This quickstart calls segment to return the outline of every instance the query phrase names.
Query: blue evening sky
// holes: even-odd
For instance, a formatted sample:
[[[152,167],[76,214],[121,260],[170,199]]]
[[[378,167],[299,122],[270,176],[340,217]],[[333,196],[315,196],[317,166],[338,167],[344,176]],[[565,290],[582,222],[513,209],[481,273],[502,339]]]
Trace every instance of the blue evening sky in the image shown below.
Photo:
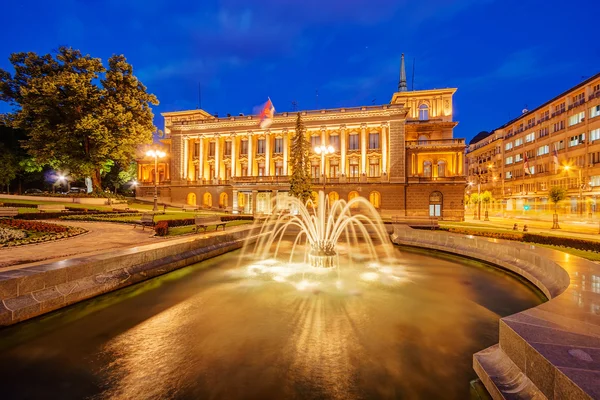
[[[292,101],[297,101],[299,109],[329,108],[388,103],[398,83],[400,53],[406,54],[408,82],[411,89],[412,63],[416,60],[414,89],[458,87],[454,102],[455,120],[460,121],[454,136],[469,139],[481,130],[490,130],[519,115],[525,105],[532,108],[600,71],[600,37],[598,31],[600,2],[592,0],[550,1],[511,0],[254,0],[171,0],[95,0],[17,1],[7,0],[3,5],[3,37],[0,43],[0,68],[9,69],[8,54],[20,51],[50,52],[60,45],[68,45],[105,60],[114,53],[123,53],[133,66],[136,74],[161,103],[155,110],[155,123],[162,128],[161,112],[196,108],[198,104],[198,83],[202,85],[202,108],[211,113],[228,114],[249,113],[270,96],[278,112],[292,110]],[[0,113],[9,108],[0,102]]]

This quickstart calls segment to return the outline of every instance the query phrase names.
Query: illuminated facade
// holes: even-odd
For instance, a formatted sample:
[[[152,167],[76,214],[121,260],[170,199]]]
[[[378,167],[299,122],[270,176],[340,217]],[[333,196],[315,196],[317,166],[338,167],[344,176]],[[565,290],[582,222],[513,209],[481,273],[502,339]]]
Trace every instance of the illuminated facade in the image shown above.
[[[334,146],[335,152],[327,155],[323,166],[321,155],[311,153],[311,169],[315,192],[324,188],[330,199],[350,199],[356,196],[366,197],[383,215],[418,216],[436,216],[447,219],[463,219],[463,196],[466,179],[464,170],[464,139],[453,139],[452,97],[456,89],[407,91],[403,61],[400,83],[389,104],[374,106],[305,111],[300,111],[312,148],[322,144]],[[170,155],[169,179],[160,182],[160,199],[164,202],[227,210],[236,213],[268,213],[273,198],[284,200],[289,188],[291,140],[295,132],[296,112],[276,113],[269,129],[259,129],[257,116],[237,116],[217,117],[200,110],[165,113],[165,144]],[[152,176],[153,164],[141,161],[139,165],[141,187],[139,197],[150,197],[153,181],[142,178]]]
[[[600,73],[530,111],[525,110],[522,115],[486,135],[477,135],[468,146],[468,180],[474,184],[471,190],[476,190],[476,183],[481,183],[481,191],[490,190],[507,212],[550,211],[554,205],[547,199],[549,187],[558,186],[568,189],[568,199],[561,208],[566,212],[577,213],[590,217],[599,210],[597,205],[600,200]],[[554,149],[557,155],[555,163]]]

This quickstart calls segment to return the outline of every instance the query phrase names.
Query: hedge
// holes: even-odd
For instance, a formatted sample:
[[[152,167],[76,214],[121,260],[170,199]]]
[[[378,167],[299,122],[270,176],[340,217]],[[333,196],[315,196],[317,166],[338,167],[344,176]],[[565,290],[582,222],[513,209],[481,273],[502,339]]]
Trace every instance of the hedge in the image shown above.
[[[37,208],[37,205],[35,204],[26,203],[10,202],[0,202],[0,206],[5,207],[27,208]]]
[[[168,233],[168,229],[174,227],[186,226],[190,226],[195,224],[195,218],[189,218],[187,219],[164,220],[156,223],[155,227],[155,231],[157,236],[166,236]],[[253,216],[243,216],[229,215],[227,216],[222,216],[220,217],[223,222],[229,222],[237,220],[254,220]]]
[[[600,242],[574,238],[554,236],[547,236],[539,234],[527,233],[499,232],[483,231],[458,228],[442,228],[442,229],[452,233],[480,236],[499,239],[512,240],[544,245],[549,245],[594,252],[600,252]]]

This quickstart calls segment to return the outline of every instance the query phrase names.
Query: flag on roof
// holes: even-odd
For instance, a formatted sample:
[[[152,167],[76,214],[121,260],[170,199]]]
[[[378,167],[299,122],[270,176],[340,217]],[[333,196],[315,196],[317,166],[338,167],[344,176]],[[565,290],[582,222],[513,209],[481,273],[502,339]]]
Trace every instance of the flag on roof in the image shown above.
[[[261,110],[259,114],[259,125],[262,129],[266,129],[272,124],[275,111],[275,109],[272,102],[269,97],[267,102],[261,106]]]

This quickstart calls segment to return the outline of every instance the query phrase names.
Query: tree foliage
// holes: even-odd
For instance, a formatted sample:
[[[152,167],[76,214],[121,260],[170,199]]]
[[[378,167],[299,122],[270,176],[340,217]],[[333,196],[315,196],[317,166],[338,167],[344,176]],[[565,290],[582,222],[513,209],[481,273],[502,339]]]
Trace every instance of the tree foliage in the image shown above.
[[[12,180],[16,178],[19,171],[19,165],[17,157],[11,152],[0,142],[0,165],[2,166],[0,169],[0,186],[5,186],[9,184]]]
[[[472,193],[470,196],[470,202],[473,204],[478,204],[480,202],[481,198],[480,199],[480,194],[476,193]]]
[[[565,199],[567,195],[567,190],[565,189],[566,188],[554,186],[556,187],[551,187],[549,191],[549,196],[550,200],[554,203],[554,210],[556,214],[556,212],[557,204],[561,201]]]
[[[291,145],[291,156],[290,158],[292,170],[292,174],[290,180],[290,195],[300,199],[302,202],[306,202],[312,195],[309,154],[310,150],[310,144],[306,137],[306,133],[300,112],[298,112],[295,130]]]
[[[480,194],[480,201],[484,203],[486,206],[486,210],[487,208],[487,207],[492,200],[493,198],[491,192],[487,190]]]
[[[13,75],[0,69],[0,100],[8,102],[14,107],[14,112],[3,119],[11,125],[26,132],[27,140],[23,141],[23,146],[38,164],[51,166],[57,169],[70,170],[73,175],[82,177],[91,176],[95,190],[101,190],[101,177],[109,164],[117,164],[126,169],[135,158],[136,146],[152,142],[152,134],[155,129],[150,104],[158,105],[157,97],[146,92],[146,88],[133,74],[133,69],[123,55],[114,55],[108,61],[108,70],[104,67],[101,60],[71,48],[60,47],[54,56],[50,54],[40,56],[34,52],[12,54],[10,59],[15,71]]]

